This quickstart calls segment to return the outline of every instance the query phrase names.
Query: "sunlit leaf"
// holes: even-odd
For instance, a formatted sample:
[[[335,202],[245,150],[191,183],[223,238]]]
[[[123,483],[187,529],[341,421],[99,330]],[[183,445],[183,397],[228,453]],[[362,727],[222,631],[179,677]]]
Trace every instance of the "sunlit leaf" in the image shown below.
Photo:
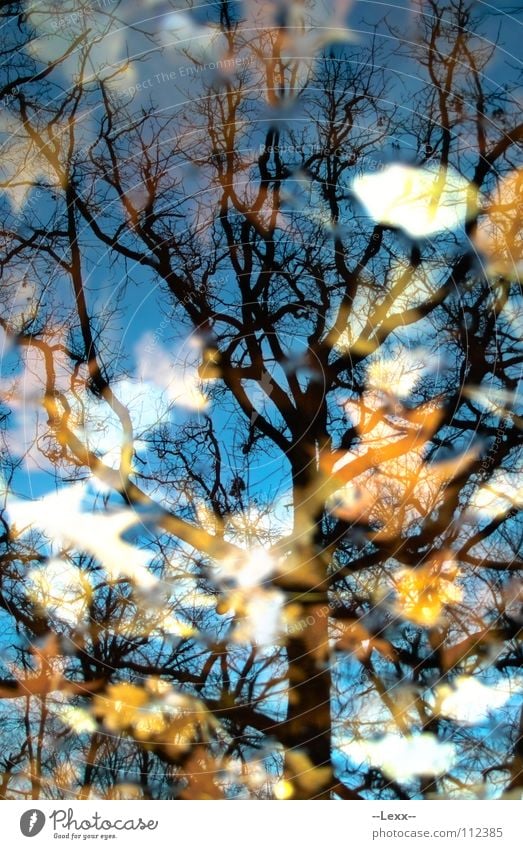
[[[78,625],[85,616],[91,599],[93,590],[89,576],[66,560],[54,559],[47,562],[45,566],[30,571],[28,577],[27,593],[33,602],[57,618],[73,626]]]
[[[488,269],[491,274],[502,274],[512,279],[519,279],[523,266],[523,224],[521,199],[523,184],[523,170],[519,169],[511,172],[508,176],[500,180],[483,210],[475,237],[478,246],[486,257]]]
[[[77,734],[90,733],[96,731],[97,725],[92,715],[87,710],[69,705],[65,705],[57,710],[56,714],[65,725],[66,725]]]
[[[420,568],[398,570],[394,576],[394,586],[397,593],[397,609],[400,615],[422,626],[433,626],[439,621],[446,605],[458,603],[462,597],[462,589],[456,582],[459,572],[451,559],[442,561],[438,560],[434,563]]]

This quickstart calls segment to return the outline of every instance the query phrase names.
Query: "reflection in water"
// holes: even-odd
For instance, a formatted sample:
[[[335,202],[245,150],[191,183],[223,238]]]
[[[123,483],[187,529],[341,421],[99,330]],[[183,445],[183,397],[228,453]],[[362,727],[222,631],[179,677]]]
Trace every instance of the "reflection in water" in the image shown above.
[[[2,749],[0,792],[7,798],[313,799],[520,798],[523,779],[521,728],[521,362],[521,139],[513,19],[465,2],[387,7],[338,2],[221,3],[217,6],[84,0],[72,3],[19,3],[4,24],[6,46],[0,81],[0,324],[2,335],[2,578],[0,587]]]

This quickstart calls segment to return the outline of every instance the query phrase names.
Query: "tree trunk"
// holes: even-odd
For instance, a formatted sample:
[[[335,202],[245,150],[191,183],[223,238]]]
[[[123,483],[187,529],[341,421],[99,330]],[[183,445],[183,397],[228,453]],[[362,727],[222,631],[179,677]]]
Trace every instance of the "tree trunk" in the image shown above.
[[[328,624],[328,607],[317,605],[311,607],[301,604],[302,616],[292,626],[294,632],[290,635],[287,646],[289,690],[287,718],[283,735],[287,751],[286,760],[286,777],[292,785],[292,799],[329,799],[329,792],[335,783],[331,763],[331,677],[329,663]],[[309,767],[298,757],[305,754],[309,761]]]

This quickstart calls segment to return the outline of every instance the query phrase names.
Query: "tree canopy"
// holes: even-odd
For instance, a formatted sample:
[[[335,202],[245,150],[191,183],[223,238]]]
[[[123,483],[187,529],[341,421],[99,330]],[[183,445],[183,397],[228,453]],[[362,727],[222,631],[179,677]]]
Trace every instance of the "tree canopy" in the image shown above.
[[[521,510],[523,504],[520,377],[522,361],[521,64],[517,57],[523,6],[452,0],[415,0],[401,5],[327,0],[203,4],[123,0],[2,3],[0,95],[0,326],[2,353],[0,777],[2,798],[312,799],[520,798],[523,781]]]

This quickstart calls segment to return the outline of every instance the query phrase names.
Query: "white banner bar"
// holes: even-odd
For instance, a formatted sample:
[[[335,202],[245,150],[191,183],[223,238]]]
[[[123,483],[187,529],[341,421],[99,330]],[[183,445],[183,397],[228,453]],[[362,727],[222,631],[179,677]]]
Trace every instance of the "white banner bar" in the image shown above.
[[[519,801],[412,801],[404,803],[392,802],[297,802],[291,803],[246,801],[236,804],[217,801],[140,801],[28,802],[8,801],[2,807],[2,845],[38,849],[76,845],[113,846],[120,849],[178,847],[193,849],[284,849],[289,846],[305,849],[323,849],[329,843],[337,849],[375,849],[379,847],[461,849],[515,848],[523,845],[522,807]]]

